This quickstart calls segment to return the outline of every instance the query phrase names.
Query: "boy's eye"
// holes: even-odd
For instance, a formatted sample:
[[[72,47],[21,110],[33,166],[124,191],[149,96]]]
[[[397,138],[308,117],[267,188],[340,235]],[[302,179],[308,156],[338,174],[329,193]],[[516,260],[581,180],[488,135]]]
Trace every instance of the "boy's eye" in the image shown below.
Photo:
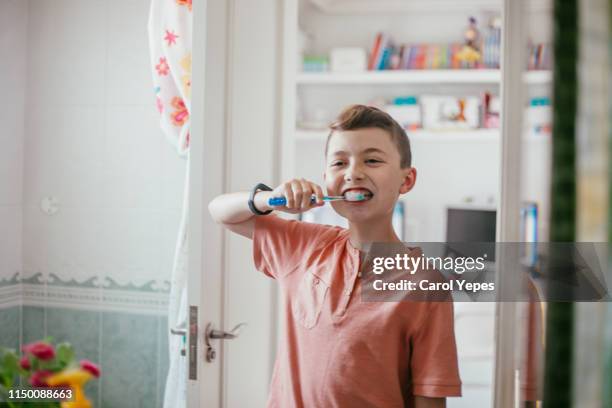
[[[344,162],[340,161],[335,161],[331,163],[331,166],[340,166],[344,164]]]
[[[381,163],[382,161],[375,159],[368,159],[367,158],[366,163]]]

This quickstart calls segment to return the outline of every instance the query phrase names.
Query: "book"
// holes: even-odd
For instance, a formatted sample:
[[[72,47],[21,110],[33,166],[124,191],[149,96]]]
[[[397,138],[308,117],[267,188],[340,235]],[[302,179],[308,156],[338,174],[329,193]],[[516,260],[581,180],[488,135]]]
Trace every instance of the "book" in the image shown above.
[[[370,57],[368,63],[368,69],[370,70],[374,70],[376,66],[376,62],[378,58],[383,38],[383,34],[379,32],[376,36],[370,55]]]

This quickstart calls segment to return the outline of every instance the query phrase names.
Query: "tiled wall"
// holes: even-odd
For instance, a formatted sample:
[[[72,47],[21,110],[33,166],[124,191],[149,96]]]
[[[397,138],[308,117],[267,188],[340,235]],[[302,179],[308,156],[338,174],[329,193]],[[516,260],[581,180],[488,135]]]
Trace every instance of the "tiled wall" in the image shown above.
[[[47,308],[36,306],[16,306],[6,309],[0,309],[0,346],[19,349],[19,332],[22,332],[23,344],[50,336],[56,342],[69,341],[74,347],[77,359],[86,358],[100,364],[102,372],[100,379],[92,381],[87,385],[86,394],[96,407],[119,408],[143,407],[148,408],[161,407],[163,403],[163,393],[168,365],[167,336],[167,318],[162,315],[143,315],[120,312],[79,310],[60,308]],[[3,330],[13,327],[18,330]]]
[[[22,201],[24,128],[27,36],[27,2],[13,1],[2,1],[0,5],[0,49],[2,53],[2,63],[0,63],[0,86],[2,93],[0,101],[0,286],[21,270],[22,255],[21,251],[22,231]]]
[[[159,127],[149,64],[147,25],[149,0],[30,0],[29,13],[27,120],[25,136],[23,271],[26,278],[40,272],[44,281],[52,274],[63,280],[75,279],[78,283],[95,276],[97,284],[105,284],[108,278],[120,285],[143,285],[153,281],[155,287],[162,287],[169,277],[180,214],[185,164],[166,141]],[[50,217],[39,210],[44,197],[57,197],[60,211]]]
[[[96,407],[161,407],[168,364],[166,302],[182,202],[186,161],[178,156],[159,128],[149,63],[147,24],[150,0],[7,0],[0,2],[0,49],[10,63],[0,63],[0,79],[4,95],[0,100],[0,286],[0,345],[15,347],[47,335],[73,343],[79,357],[87,357],[102,364],[103,378],[90,386],[89,393]],[[51,216],[41,211],[41,202],[50,196],[58,201],[57,212]],[[11,290],[12,301],[3,303]]]

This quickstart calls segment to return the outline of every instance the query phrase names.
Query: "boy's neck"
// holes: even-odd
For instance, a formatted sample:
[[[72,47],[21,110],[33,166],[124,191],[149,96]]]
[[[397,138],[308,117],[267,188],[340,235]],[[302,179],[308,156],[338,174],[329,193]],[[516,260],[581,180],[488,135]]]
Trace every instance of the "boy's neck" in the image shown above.
[[[349,220],[349,240],[351,245],[355,248],[361,251],[364,250],[367,244],[375,242],[402,242],[397,236],[390,220],[385,220],[385,222],[352,223]]]

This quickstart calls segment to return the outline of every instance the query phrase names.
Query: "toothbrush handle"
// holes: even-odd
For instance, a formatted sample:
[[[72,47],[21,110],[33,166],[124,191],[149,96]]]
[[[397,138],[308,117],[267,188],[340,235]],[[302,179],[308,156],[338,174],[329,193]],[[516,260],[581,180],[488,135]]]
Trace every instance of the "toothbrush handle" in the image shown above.
[[[287,204],[286,198],[284,197],[273,197],[268,200],[268,205],[271,206],[283,206]],[[316,196],[312,195],[314,196],[311,196],[311,203],[315,203],[316,201]]]

